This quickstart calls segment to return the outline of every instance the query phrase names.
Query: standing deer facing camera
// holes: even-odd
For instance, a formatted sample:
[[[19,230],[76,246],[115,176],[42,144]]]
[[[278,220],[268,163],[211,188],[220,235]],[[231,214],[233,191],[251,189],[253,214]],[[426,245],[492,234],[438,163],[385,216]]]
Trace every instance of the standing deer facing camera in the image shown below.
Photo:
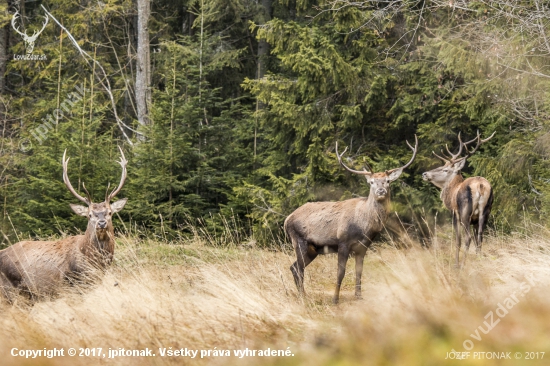
[[[477,151],[481,144],[490,140],[496,134],[482,140],[478,130],[476,138],[467,142],[462,142],[459,132],[458,138],[460,146],[457,154],[452,154],[447,147],[447,152],[452,156],[448,159],[432,153],[446,164],[422,174],[423,179],[432,183],[442,190],[440,196],[445,205],[452,213],[453,227],[455,231],[457,243],[455,259],[455,266],[459,268],[464,265],[472,236],[470,230],[470,226],[474,225],[474,238],[477,254],[480,254],[484,230],[491,210],[493,199],[493,191],[491,185],[485,178],[477,176],[464,179],[461,172],[468,157]],[[463,228],[466,236],[465,249],[461,264],[459,266],[459,254],[461,246],[461,231],[459,225]],[[469,151],[468,144],[478,141],[473,150]],[[466,150],[466,156],[460,157],[462,150]]]
[[[32,296],[54,294],[62,281],[72,279],[92,268],[104,268],[111,263],[114,252],[115,240],[112,222],[112,215],[122,209],[126,203],[126,198],[110,203],[123,186],[127,175],[126,166],[127,162],[122,151],[119,146],[121,154],[120,164],[122,168],[122,174],[119,186],[109,194],[107,189],[105,201],[101,203],[93,203],[90,195],[83,184],[87,197],[83,197],[74,190],[68,178],[68,166],[69,158],[66,158],[66,150],[63,156],[63,180],[70,192],[87,206],[69,204],[77,215],[88,217],[88,225],[86,231],[83,235],[72,236],[56,241],[22,241],[0,251],[0,284],[4,296],[9,298],[11,292],[20,290]]]
[[[377,235],[383,230],[390,206],[390,183],[397,179],[401,174],[415,159],[418,146],[418,141],[415,135],[415,145],[414,149],[407,141],[408,146],[412,149],[413,155],[409,162],[402,167],[378,173],[374,173],[365,170],[359,171],[348,168],[341,159],[347,148],[342,154],[338,154],[338,144],[336,144],[336,152],[339,163],[349,172],[365,176],[370,186],[370,192],[368,198],[363,197],[337,202],[310,202],[300,207],[287,217],[284,223],[285,232],[291,240],[296,253],[297,259],[290,268],[300,295],[304,293],[304,270],[319,254],[338,253],[338,267],[336,287],[333,299],[334,304],[338,303],[341,284],[345,274],[346,263],[350,254],[355,253],[355,265],[356,279],[355,294],[356,298],[361,298],[361,279],[364,257],[368,248]]]

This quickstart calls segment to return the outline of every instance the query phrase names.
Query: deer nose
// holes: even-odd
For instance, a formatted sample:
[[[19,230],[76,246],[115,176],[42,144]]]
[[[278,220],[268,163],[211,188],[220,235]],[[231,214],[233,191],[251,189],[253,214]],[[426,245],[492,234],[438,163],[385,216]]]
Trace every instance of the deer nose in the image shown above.
[[[376,195],[381,196],[385,196],[387,194],[387,190],[383,188],[379,188],[375,191]]]
[[[429,180],[429,178],[426,172],[425,171],[422,175],[423,180]]]
[[[98,223],[98,227],[102,229],[106,228],[107,223],[106,220],[99,220]]]

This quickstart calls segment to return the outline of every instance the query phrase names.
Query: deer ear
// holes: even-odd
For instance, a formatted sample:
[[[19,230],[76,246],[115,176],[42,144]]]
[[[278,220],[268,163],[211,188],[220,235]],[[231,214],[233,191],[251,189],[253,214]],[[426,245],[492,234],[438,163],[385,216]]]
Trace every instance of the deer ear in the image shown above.
[[[453,169],[456,171],[462,170],[464,168],[466,160],[468,159],[464,158],[463,159],[457,162],[453,165]]]
[[[399,168],[394,170],[388,176],[390,181],[392,182],[399,178],[403,171],[403,168]]]
[[[83,205],[70,204],[71,209],[72,209],[77,215],[86,217],[88,214],[88,207],[82,206]]]
[[[111,204],[110,204],[112,212],[115,213],[121,211],[125,205],[128,199],[126,198],[122,199],[121,199]]]

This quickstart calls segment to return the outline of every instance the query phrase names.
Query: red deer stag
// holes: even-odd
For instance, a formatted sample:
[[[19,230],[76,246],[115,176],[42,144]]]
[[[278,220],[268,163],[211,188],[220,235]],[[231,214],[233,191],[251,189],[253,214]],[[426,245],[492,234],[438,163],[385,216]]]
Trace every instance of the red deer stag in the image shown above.
[[[493,191],[491,185],[485,178],[477,176],[464,179],[461,172],[468,158],[477,151],[481,144],[490,140],[496,133],[485,139],[481,138],[478,130],[477,137],[467,142],[462,142],[459,132],[458,138],[460,146],[457,154],[452,154],[447,147],[447,152],[452,156],[448,159],[440,156],[433,152],[433,154],[444,162],[443,166],[423,173],[423,179],[430,182],[442,190],[440,196],[445,205],[452,213],[453,227],[455,231],[457,243],[455,258],[455,266],[459,268],[464,265],[471,239],[470,225],[474,225],[474,237],[477,255],[481,252],[483,233],[491,210],[493,199]],[[461,246],[461,232],[459,226],[463,227],[466,236],[465,249],[461,264],[459,266],[459,254]],[[475,148],[470,151],[467,145],[477,141]],[[464,149],[467,156],[459,157]]]
[[[71,185],[68,176],[68,166],[69,158],[66,159],[66,150],[63,156],[63,180],[70,192],[79,200],[86,204],[86,206],[70,204],[71,208],[78,215],[88,217],[88,226],[84,235],[71,236],[57,241],[22,241],[0,251],[0,283],[5,297],[9,298],[13,291],[22,291],[31,296],[54,294],[62,281],[74,279],[91,267],[104,268],[111,263],[114,251],[115,241],[111,215],[122,210],[127,201],[126,197],[111,204],[112,199],[117,195],[123,186],[127,175],[126,165],[127,161],[120,147],[121,156],[120,163],[122,169],[120,184],[109,194],[107,189],[105,201],[101,203],[93,203],[90,195],[83,184],[87,197],[80,196]]]
[[[355,253],[355,269],[356,275],[355,296],[361,299],[361,279],[364,257],[368,248],[377,235],[382,231],[387,218],[390,205],[390,183],[398,178],[404,169],[408,167],[414,160],[417,154],[418,140],[415,135],[415,145],[414,149],[407,141],[408,146],[413,150],[413,155],[409,162],[402,167],[378,173],[373,173],[367,170],[359,171],[351,169],[343,163],[342,158],[347,149],[341,154],[338,153],[338,144],[336,144],[336,152],[339,163],[349,172],[365,176],[370,186],[370,192],[368,198],[363,197],[337,202],[310,202],[300,207],[287,217],[284,224],[285,231],[291,240],[296,253],[297,259],[290,268],[300,295],[304,293],[304,270],[319,254],[338,253],[338,266],[336,287],[333,299],[334,304],[338,303],[341,284],[343,279],[348,258],[351,253]]]

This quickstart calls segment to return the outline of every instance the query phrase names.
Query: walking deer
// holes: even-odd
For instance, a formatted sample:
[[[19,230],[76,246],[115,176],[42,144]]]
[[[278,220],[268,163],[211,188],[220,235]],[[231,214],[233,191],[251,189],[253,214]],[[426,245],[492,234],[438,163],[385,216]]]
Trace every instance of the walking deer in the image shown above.
[[[401,167],[383,172],[375,173],[366,170],[360,171],[351,169],[343,163],[342,156],[347,152],[347,147],[342,154],[338,154],[338,146],[336,142],[336,153],[339,163],[347,170],[352,173],[365,176],[370,186],[370,192],[368,198],[363,197],[350,199],[338,202],[313,202],[307,203],[297,209],[287,217],[284,223],[285,232],[291,240],[296,253],[297,259],[290,268],[300,295],[304,293],[304,270],[319,254],[338,253],[338,266],[336,286],[333,298],[333,303],[338,304],[341,284],[345,274],[346,263],[350,254],[355,253],[355,271],[356,277],[355,294],[356,298],[361,298],[361,279],[364,257],[368,248],[377,235],[382,231],[387,218],[390,205],[390,184],[400,176],[404,169],[411,165],[417,155],[418,141],[416,135],[414,148],[407,142],[413,153],[412,157],[408,163]]]
[[[440,156],[433,152],[435,156],[444,162],[443,166],[423,173],[423,179],[430,182],[442,190],[440,196],[445,206],[452,212],[453,227],[455,231],[457,243],[455,258],[455,266],[459,268],[464,265],[471,240],[470,226],[474,225],[474,239],[476,246],[476,253],[480,255],[484,231],[491,209],[493,201],[493,191],[490,183],[485,178],[477,176],[464,179],[461,172],[468,158],[477,151],[480,146],[491,139],[496,133],[482,140],[478,130],[477,137],[467,142],[462,142],[459,132],[458,138],[460,147],[458,153],[452,154],[447,147],[450,158]],[[465,249],[461,264],[459,266],[459,254],[461,246],[461,231],[459,225],[463,228],[466,236]],[[468,145],[478,141],[473,150],[469,150]],[[466,156],[459,157],[464,149]]]
[[[93,203],[91,196],[83,183],[83,188],[86,192],[86,198],[79,195],[72,186],[68,177],[68,166],[69,158],[66,158],[66,149],[63,155],[63,181],[71,193],[79,200],[86,204],[86,206],[70,204],[73,211],[78,215],[88,217],[88,227],[83,235],[72,236],[56,241],[22,241],[0,251],[0,283],[4,297],[9,298],[11,293],[15,291],[22,291],[31,296],[40,296],[54,294],[62,281],[76,279],[80,275],[92,268],[104,268],[111,263],[113,257],[115,241],[111,215],[121,210],[127,202],[126,198],[110,203],[123,187],[127,174],[126,167],[127,161],[121,148],[119,147],[121,155],[119,163],[123,169],[119,185],[109,194],[108,186],[103,203]]]

